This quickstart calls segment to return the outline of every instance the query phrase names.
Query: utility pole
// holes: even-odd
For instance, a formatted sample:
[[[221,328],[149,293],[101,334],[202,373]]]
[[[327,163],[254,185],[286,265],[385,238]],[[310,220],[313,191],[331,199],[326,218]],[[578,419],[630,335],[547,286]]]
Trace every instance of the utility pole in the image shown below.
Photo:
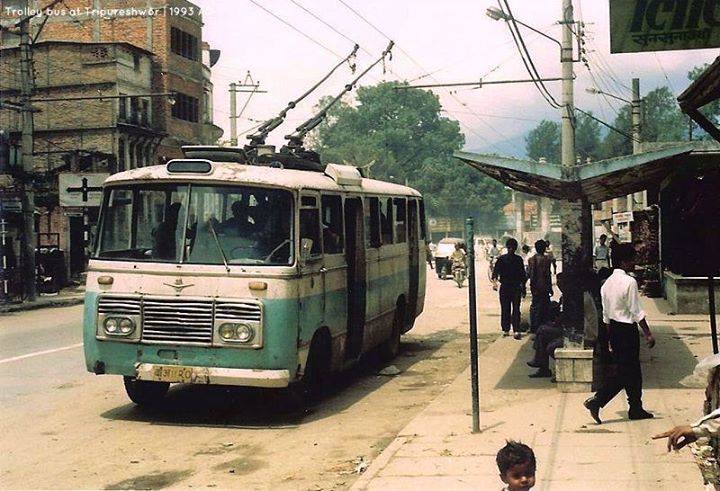
[[[20,62],[21,80],[20,101],[22,106],[21,113],[21,132],[22,166],[23,172],[22,181],[22,198],[23,220],[21,243],[23,266],[23,281],[28,301],[34,301],[37,295],[36,284],[36,268],[35,253],[37,240],[34,225],[34,193],[32,179],[34,173],[33,150],[33,109],[31,105],[31,99],[34,83],[32,69],[32,55],[30,35],[30,18],[25,18],[19,23],[20,35]]]
[[[632,121],[633,154],[637,154],[641,153],[641,136],[642,102],[640,96],[639,78],[632,78],[632,97],[631,101]],[[647,205],[647,190],[635,193],[634,200],[632,195],[628,196],[629,203],[628,212],[633,209],[633,201],[640,203],[643,210]]]
[[[229,89],[230,93],[230,144],[233,146],[237,146],[237,119],[236,115],[237,111],[237,83],[232,82]]]
[[[565,177],[574,177],[577,171],[575,152],[575,120],[573,74],[573,30],[574,22],[572,0],[562,0],[562,40],[561,44],[562,90],[561,158],[562,172]],[[591,211],[589,203],[584,198],[577,201],[562,201],[561,210],[563,231],[562,236],[562,268],[569,285],[580,285],[581,275],[585,267],[590,267],[591,256],[584,254],[585,247],[590,248],[588,241],[591,224]],[[564,294],[563,302],[568,323],[564,334],[566,347],[569,347],[577,343],[582,335],[584,311],[581,288],[573,288]]]
[[[230,83],[230,116],[231,136],[230,141],[232,146],[238,146],[237,122],[241,117],[251,100],[254,94],[259,93],[267,93],[267,91],[259,90],[260,82],[255,82],[252,77],[249,71],[248,71],[244,80],[242,83]],[[237,92],[250,93],[239,113],[237,111]]]

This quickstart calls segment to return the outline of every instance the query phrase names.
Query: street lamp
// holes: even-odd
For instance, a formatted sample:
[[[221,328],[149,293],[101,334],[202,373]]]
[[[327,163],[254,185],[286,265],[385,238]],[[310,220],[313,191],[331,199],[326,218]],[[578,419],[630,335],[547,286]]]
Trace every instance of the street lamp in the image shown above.
[[[594,87],[589,87],[585,89],[587,93],[601,95],[603,95],[619,100],[629,104],[635,104],[631,101],[627,99],[621,97],[598,89]]]
[[[507,22],[512,21],[523,26],[528,29],[550,40],[557,44],[562,50],[562,45],[559,41],[543,32],[509,15],[503,11],[495,7],[488,7],[486,11],[486,15],[490,18],[497,21],[502,20]]]

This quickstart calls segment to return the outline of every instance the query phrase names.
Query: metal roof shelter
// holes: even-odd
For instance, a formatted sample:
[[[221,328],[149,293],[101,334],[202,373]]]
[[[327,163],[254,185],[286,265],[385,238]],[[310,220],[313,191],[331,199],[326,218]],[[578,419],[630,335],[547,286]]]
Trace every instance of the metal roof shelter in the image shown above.
[[[688,143],[580,165],[567,170],[556,164],[467,152],[455,152],[454,156],[468,165],[518,191],[557,199],[576,200],[585,197],[593,204],[647,189],[651,185],[659,185],[674,172],[681,169],[715,167],[720,166],[720,150],[707,148],[702,142],[688,142]]]

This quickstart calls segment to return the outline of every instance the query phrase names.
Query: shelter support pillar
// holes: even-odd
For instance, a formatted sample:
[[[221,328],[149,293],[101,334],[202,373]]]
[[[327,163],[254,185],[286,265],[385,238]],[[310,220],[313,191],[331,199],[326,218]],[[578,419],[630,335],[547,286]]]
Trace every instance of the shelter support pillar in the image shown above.
[[[540,227],[545,238],[550,231],[550,215],[551,203],[550,199],[546,197],[543,197],[539,199]]]

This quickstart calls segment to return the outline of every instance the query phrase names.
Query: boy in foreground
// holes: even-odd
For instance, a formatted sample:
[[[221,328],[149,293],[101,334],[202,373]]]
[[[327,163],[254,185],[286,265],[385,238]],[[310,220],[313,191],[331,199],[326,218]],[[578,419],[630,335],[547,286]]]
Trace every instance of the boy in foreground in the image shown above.
[[[506,484],[502,491],[526,491],[531,489],[535,484],[536,462],[533,450],[525,444],[511,440],[501,449],[497,453],[496,460],[500,474],[501,481]]]

